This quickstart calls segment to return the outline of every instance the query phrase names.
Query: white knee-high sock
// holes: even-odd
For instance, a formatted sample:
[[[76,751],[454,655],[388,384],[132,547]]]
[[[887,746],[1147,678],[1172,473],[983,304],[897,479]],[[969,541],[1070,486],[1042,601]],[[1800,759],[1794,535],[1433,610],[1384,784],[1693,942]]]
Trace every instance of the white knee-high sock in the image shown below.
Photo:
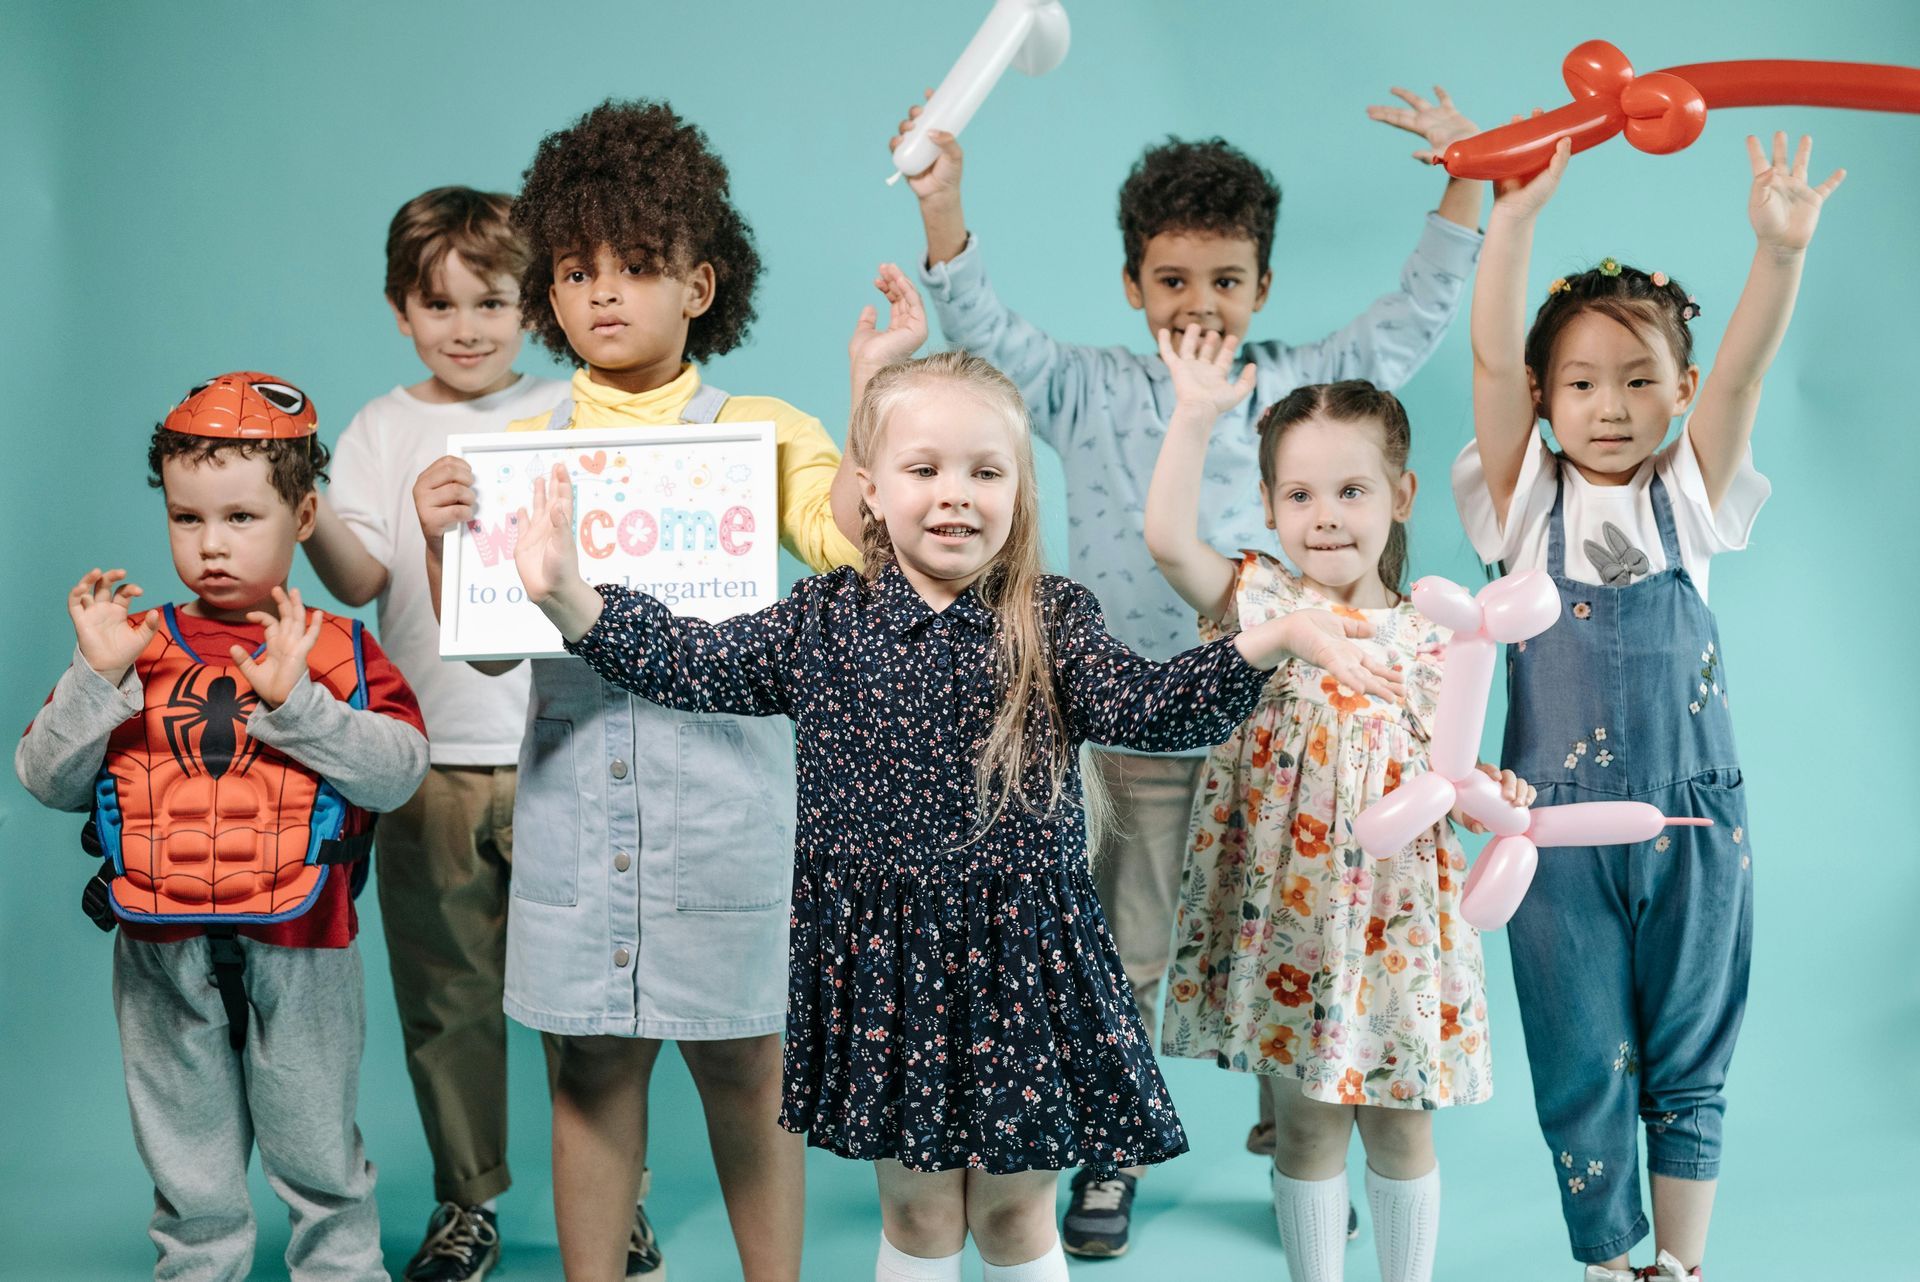
[[[1382,1282],[1430,1282],[1434,1270],[1440,1203],[1440,1180],[1437,1166],[1423,1176],[1410,1180],[1391,1180],[1367,1168],[1365,1186],[1373,1220],[1373,1227]]]
[[[1276,1169],[1273,1174],[1273,1193],[1276,1218],[1292,1282],[1342,1282],[1349,1201],[1346,1172],[1320,1181],[1294,1180]]]
[[[1057,1238],[1051,1248],[1039,1257],[1024,1263],[999,1266],[983,1262],[983,1282],[1068,1282],[1068,1269],[1062,1245]]]
[[[945,1257],[931,1258],[912,1256],[901,1251],[888,1240],[883,1231],[880,1243],[875,1276],[876,1282],[960,1282],[962,1254],[958,1252]]]

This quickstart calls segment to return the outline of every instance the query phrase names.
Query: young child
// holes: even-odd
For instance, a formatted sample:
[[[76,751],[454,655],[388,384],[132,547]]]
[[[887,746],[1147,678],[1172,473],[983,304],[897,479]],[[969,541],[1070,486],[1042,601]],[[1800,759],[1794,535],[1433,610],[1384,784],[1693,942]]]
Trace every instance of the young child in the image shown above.
[[[364,867],[370,814],[403,804],[427,770],[428,748],[413,692],[358,623],[303,610],[299,592],[284,589],[296,544],[310,536],[328,453],[314,438],[315,411],[298,388],[264,373],[226,374],[192,390],[152,434],[149,481],[164,491],[174,566],[193,598],[130,617],[139,590],[121,570],[89,570],[67,597],[77,643],[74,659],[16,748],[16,773],[37,799],[56,809],[93,812],[88,847],[105,856],[88,908],[106,930],[118,922],[112,989],[136,1144],[155,1186],[149,1233],[158,1251],[155,1278],[246,1279],[255,1236],[247,1173],[253,1147],[292,1220],[286,1262],[293,1275],[384,1281],[373,1181],[354,1119],[365,1007],[352,889]]]
[[[646,1152],[648,1081],[663,1040],[676,1041],[702,1097],[715,1163],[747,1279],[796,1278],[802,1238],[804,1147],[776,1124],[794,796],[792,741],[785,728],[762,720],[688,716],[628,697],[574,658],[532,662],[532,712],[521,750],[505,987],[506,1014],[546,1033],[553,1079],[556,1222],[569,1278],[612,1279],[645,1271],[658,1257],[651,1230],[634,1212]],[[859,552],[834,525],[839,455],[818,420],[773,397],[730,396],[704,383],[697,364],[743,342],[760,265],[747,225],[732,203],[727,169],[700,131],[661,103],[608,101],[542,142],[512,212],[531,254],[519,290],[529,327],[549,349],[579,365],[561,406],[514,429],[637,427],[771,419],[777,426],[781,542],[813,570],[858,562]],[[438,603],[440,534],[474,515],[473,472],[450,456],[431,465],[414,486],[433,602]],[[850,529],[856,496],[850,470],[839,484]]]
[[[1267,304],[1280,191],[1269,173],[1225,141],[1169,142],[1146,149],[1119,192],[1124,295],[1153,333],[1190,326],[1238,339],[1256,372],[1255,392],[1214,433],[1204,473],[1203,539],[1224,552],[1272,546],[1245,478],[1258,468],[1254,423],[1260,411],[1302,384],[1363,377],[1389,389],[1404,384],[1436,348],[1451,320],[1476,257],[1483,183],[1451,180],[1401,272],[1400,283],[1349,324],[1314,343],[1246,342],[1253,316]],[[961,149],[941,132],[939,160],[909,182],[918,197],[928,245],[923,278],[945,337],[1007,371],[1030,405],[1036,434],[1058,452],[1066,472],[1070,572],[1097,594],[1121,641],[1150,658],[1163,659],[1190,644],[1193,614],[1159,575],[1145,548],[1141,515],[1164,424],[1174,408],[1174,390],[1158,357],[1121,348],[1076,346],[1055,339],[1003,303],[987,279],[980,247],[961,212]],[[1115,802],[1116,820],[1094,859],[1098,887],[1148,1031],[1155,1027],[1178,892],[1177,875],[1203,752],[1149,757],[1101,747],[1090,758]],[[1114,1256],[1127,1249],[1136,1169],[1102,1182],[1080,1173],[1065,1226],[1067,1249],[1079,1255]],[[1406,107],[1371,107],[1370,116],[1425,138],[1424,159],[1477,129],[1437,87],[1435,102],[1396,88]],[[1265,1119],[1248,1141],[1258,1152],[1271,1149],[1271,1130]]]
[[[1788,325],[1807,247],[1824,201],[1841,183],[1843,170],[1816,188],[1806,183],[1810,139],[1788,163],[1785,135],[1775,135],[1771,163],[1752,137],[1750,216],[1758,243],[1752,269],[1704,387],[1691,360],[1696,303],[1675,280],[1612,261],[1552,283],[1529,332],[1522,325],[1534,221],[1564,172],[1566,145],[1543,174],[1498,190],[1473,309],[1475,439],[1454,464],[1452,483],[1462,518],[1481,558],[1510,570],[1545,568],[1557,582],[1565,610],[1555,628],[1510,651],[1504,762],[1538,782],[1544,803],[1627,798],[1714,821],[1714,827],[1677,829],[1644,844],[1563,851],[1546,860],[1508,929],[1539,1118],[1554,1165],[1573,1252],[1591,1282],[1698,1276],[1720,1162],[1724,1081],[1745,1004],[1751,937],[1750,837],[1728,710],[1726,661],[1706,595],[1710,557],[1741,549],[1771,486],[1752,466],[1749,442],[1763,379]],[[1645,1122],[1658,1257],[1652,1268],[1629,1272],[1627,1251],[1648,1233],[1638,1190],[1636,1115]],[[1663,446],[1674,418],[1691,411],[1677,439]],[[1552,427],[1557,453],[1536,430],[1536,419]]]
[[[494,678],[440,660],[434,603],[428,599],[422,534],[410,500],[413,480],[443,454],[450,434],[504,430],[508,422],[550,409],[566,392],[564,382],[519,375],[512,369],[522,341],[519,277],[526,267],[526,246],[509,224],[510,197],[447,186],[409,199],[394,216],[387,236],[385,293],[401,333],[411,340],[430,377],[380,396],[361,409],[337,441],[328,495],[320,501],[307,555],[329,592],[351,607],[377,600],[379,635],[417,693],[431,738],[432,767],[418,792],[380,823],[378,889],[392,980],[415,1098],[433,1161],[436,1206],[422,1244],[404,1271],[410,1282],[466,1282],[486,1275],[500,1253],[494,1199],[508,1188],[506,1046],[502,998],[515,768],[526,712],[528,684],[524,670]]]
[[[1295,389],[1260,418],[1260,503],[1293,570],[1264,552],[1224,557],[1198,534],[1203,461],[1215,419],[1253,391],[1253,366],[1230,380],[1234,344],[1189,328],[1176,351],[1164,330],[1159,343],[1178,398],[1149,492],[1145,537],[1165,578],[1200,614],[1206,639],[1301,609],[1326,609],[1371,623],[1371,642],[1405,678],[1406,703],[1381,703],[1302,659],[1284,664],[1251,718],[1211,754],[1202,776],[1177,913],[1162,1049],[1263,1076],[1278,1118],[1272,1196],[1293,1282],[1339,1282],[1349,1213],[1345,1155],[1356,1124],[1367,1150],[1366,1184],[1383,1282],[1426,1282],[1433,1274],[1440,1182],[1432,1142],[1432,1109],[1482,1101],[1492,1093],[1479,933],[1457,919],[1463,852],[1444,821],[1391,860],[1368,859],[1352,837],[1357,815],[1424,767],[1448,635],[1401,594],[1416,476],[1407,469],[1411,425],[1397,397],[1359,379]],[[1517,805],[1532,800],[1524,782],[1485,767]]]
[[[692,711],[792,717],[800,745],[799,815],[782,1123],[830,1152],[875,1163],[884,1220],[877,1279],[958,1279],[963,1241],[973,1235],[992,1282],[1060,1282],[1068,1276],[1051,1215],[1059,1168],[1159,1162],[1186,1149],[1090,884],[1077,748],[1086,739],[1167,751],[1222,737],[1253,705],[1270,666],[1290,652],[1315,656],[1356,686],[1388,695],[1397,683],[1342,638],[1367,632],[1365,623],[1307,611],[1156,664],[1108,636],[1091,592],[1041,571],[1036,487],[1024,408],[1013,384],[975,355],[953,352],[883,368],[863,390],[849,438],[865,505],[864,570],[845,568],[801,582],[782,603],[717,625],[674,616],[652,597],[608,584],[593,590],[578,575],[564,469],[536,491],[515,555],[526,590],[597,673],[647,698]]]

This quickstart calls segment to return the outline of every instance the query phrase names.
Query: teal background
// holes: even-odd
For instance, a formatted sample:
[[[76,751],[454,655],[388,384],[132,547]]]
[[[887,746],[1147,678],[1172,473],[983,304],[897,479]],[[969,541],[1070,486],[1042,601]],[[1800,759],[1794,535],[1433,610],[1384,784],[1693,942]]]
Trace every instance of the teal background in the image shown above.
[[[882,185],[893,121],[955,58],[987,4],[707,3],[120,4],[5,0],[0,8],[0,213],[8,266],[1,367],[0,541],[5,611],[0,716],[24,728],[71,651],[62,595],[89,565],[126,565],[157,602],[178,590],[142,455],[150,426],[191,382],[216,369],[266,368],[310,391],[330,442],[361,402],[422,374],[381,299],[383,229],[401,201],[432,184],[513,188],[537,140],[607,95],[664,97],[704,127],[726,158],[768,264],[753,341],[712,368],[720,386],[783,395],[841,431],[846,408],[844,342],[878,261],[911,262],[923,248],[911,195]],[[1776,488],[1747,553],[1716,564],[1713,580],[1752,799],[1758,914],[1752,1002],[1729,1090],[1728,1161],[1710,1258],[1714,1278],[1920,1277],[1911,1243],[1920,988],[1910,961],[1915,910],[1913,634],[1916,308],[1919,118],[1794,109],[1726,110],[1684,154],[1650,158],[1617,141],[1577,158],[1539,233],[1533,286],[1608,254],[1679,276],[1707,309],[1697,327],[1708,363],[1751,259],[1744,133],[1781,127],[1815,132],[1817,173],[1850,168],[1813,244],[1797,316],[1766,390],[1755,454]],[[1073,0],[1073,54],[1047,79],[1007,78],[967,132],[967,208],[1004,297],[1060,337],[1145,345],[1144,325],[1122,305],[1113,193],[1142,144],[1166,133],[1228,135],[1273,169],[1287,190],[1261,337],[1317,338],[1389,286],[1443,180],[1406,158],[1416,141],[1362,116],[1392,85],[1443,82],[1482,124],[1565,99],[1558,62],[1580,39],[1609,37],[1645,68],[1728,57],[1804,57],[1920,63],[1920,10],[1908,1],[1691,5],[1624,0],[1587,12],[1501,0],[1350,6]],[[130,1141],[109,999],[109,943],[78,915],[77,819],[43,811],[9,778],[0,805],[0,1278],[128,1278],[149,1268],[148,1187]],[[1536,1132],[1504,941],[1487,939],[1499,1092],[1492,1103],[1438,1119],[1446,1197],[1440,1277],[1573,1279],[1547,1156]],[[1080,1272],[1107,1278],[1283,1275],[1260,1162],[1241,1151],[1253,1087],[1200,1063],[1166,1066],[1196,1151],[1144,1183],[1133,1255]],[[399,1268],[431,1210],[429,1168],[405,1077],[372,896],[363,900],[370,1009],[359,1116],[380,1180],[389,1261]],[[652,1207],[678,1282],[738,1275],[689,1080],[671,1056],[656,1079]],[[1414,518],[1414,569],[1472,582],[1478,573],[1449,499],[1445,466],[1470,432],[1465,318],[1407,391],[1424,490]],[[513,1164],[520,1182],[501,1205],[511,1277],[557,1277],[538,1042],[515,1029]],[[816,1153],[810,1164],[807,1278],[870,1277],[878,1222],[868,1170]],[[285,1218],[257,1177],[262,1277],[278,1273]],[[1065,546],[1058,466],[1042,460],[1051,547]],[[1365,1241],[1349,1254],[1355,1277],[1375,1276]]]

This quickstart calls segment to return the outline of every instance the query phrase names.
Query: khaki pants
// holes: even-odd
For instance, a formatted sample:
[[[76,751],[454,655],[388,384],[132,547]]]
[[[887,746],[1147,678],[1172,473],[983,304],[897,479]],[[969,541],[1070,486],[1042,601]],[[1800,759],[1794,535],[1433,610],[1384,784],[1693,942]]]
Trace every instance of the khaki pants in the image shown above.
[[[1093,867],[1095,886],[1127,974],[1150,1042],[1156,1040],[1162,980],[1171,960],[1171,943],[1193,800],[1205,758],[1137,756],[1090,749],[1088,755],[1112,799],[1113,819],[1095,849]]]
[[[433,1163],[436,1199],[467,1205],[484,1201],[508,1189],[512,1179],[506,1162],[506,1023],[502,1003],[516,769],[512,767],[433,766],[418,792],[402,808],[381,817],[376,830],[376,878],[409,1072]]]

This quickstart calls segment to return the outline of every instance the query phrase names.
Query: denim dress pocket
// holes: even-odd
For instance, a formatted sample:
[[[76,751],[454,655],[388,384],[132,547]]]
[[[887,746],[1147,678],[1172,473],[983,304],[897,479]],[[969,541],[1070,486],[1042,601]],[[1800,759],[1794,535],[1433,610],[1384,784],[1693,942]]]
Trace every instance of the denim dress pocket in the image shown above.
[[[703,719],[679,725],[674,842],[675,908],[682,911],[746,912],[764,910],[780,904],[788,894],[792,873],[790,833],[776,819],[765,792],[770,764],[754,751],[737,719]]]
[[[515,797],[514,826],[516,837],[511,883],[513,897],[535,903],[569,908],[578,902],[583,797],[573,750],[573,722],[559,718],[534,718],[522,752]]]

